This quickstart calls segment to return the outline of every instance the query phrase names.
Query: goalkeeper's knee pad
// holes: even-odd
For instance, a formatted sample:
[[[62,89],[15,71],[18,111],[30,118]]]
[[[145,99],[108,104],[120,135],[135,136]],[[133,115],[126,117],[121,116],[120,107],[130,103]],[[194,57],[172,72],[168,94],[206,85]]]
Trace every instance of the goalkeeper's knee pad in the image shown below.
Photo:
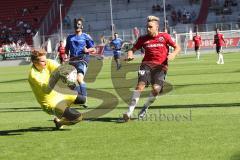
[[[69,108],[66,108],[62,116],[62,118],[68,120],[66,121],[70,121],[75,122],[75,121],[78,122],[81,120],[82,120],[82,114],[74,108],[67,107]]]
[[[76,104],[85,104],[86,102],[86,96],[85,96],[78,94],[74,102]]]

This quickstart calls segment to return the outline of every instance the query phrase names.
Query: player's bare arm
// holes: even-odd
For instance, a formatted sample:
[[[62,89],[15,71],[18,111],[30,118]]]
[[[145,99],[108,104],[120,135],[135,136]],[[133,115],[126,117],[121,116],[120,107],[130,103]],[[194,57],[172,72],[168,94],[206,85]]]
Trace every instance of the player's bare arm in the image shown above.
[[[168,60],[174,60],[176,56],[181,50],[180,46],[177,44],[176,45],[174,48],[174,51],[168,55]]]

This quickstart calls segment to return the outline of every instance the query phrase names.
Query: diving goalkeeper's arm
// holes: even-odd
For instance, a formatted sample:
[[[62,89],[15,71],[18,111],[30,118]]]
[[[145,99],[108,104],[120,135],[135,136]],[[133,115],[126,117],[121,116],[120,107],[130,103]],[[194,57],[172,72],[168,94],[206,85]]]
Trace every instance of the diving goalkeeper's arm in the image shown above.
[[[52,72],[50,77],[49,80],[48,84],[43,84],[42,87],[43,91],[48,94],[52,91],[60,78],[59,70],[57,68],[56,70]]]

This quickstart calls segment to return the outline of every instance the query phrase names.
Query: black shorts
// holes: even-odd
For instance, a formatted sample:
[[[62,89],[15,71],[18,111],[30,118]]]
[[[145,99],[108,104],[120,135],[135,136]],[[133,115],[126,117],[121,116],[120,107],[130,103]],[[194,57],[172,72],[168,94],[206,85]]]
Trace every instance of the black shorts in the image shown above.
[[[199,46],[195,46],[195,51],[198,51],[200,47]]]
[[[220,52],[222,52],[222,46],[216,46],[216,51],[219,55]]]
[[[163,87],[164,79],[165,81],[166,72],[161,65],[154,67],[154,68],[149,66],[145,64],[142,64],[140,67],[139,71],[138,72],[138,83],[140,82],[144,82],[147,88],[151,83],[151,85],[156,84],[161,85],[159,86]]]

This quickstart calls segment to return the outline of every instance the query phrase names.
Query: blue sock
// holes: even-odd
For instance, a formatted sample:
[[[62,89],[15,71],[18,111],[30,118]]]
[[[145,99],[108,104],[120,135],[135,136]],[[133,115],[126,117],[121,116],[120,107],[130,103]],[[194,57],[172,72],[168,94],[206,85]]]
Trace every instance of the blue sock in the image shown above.
[[[79,86],[76,86],[74,90],[76,90],[78,93],[79,94],[83,96],[87,96],[86,85],[86,83],[83,83],[79,84]]]

